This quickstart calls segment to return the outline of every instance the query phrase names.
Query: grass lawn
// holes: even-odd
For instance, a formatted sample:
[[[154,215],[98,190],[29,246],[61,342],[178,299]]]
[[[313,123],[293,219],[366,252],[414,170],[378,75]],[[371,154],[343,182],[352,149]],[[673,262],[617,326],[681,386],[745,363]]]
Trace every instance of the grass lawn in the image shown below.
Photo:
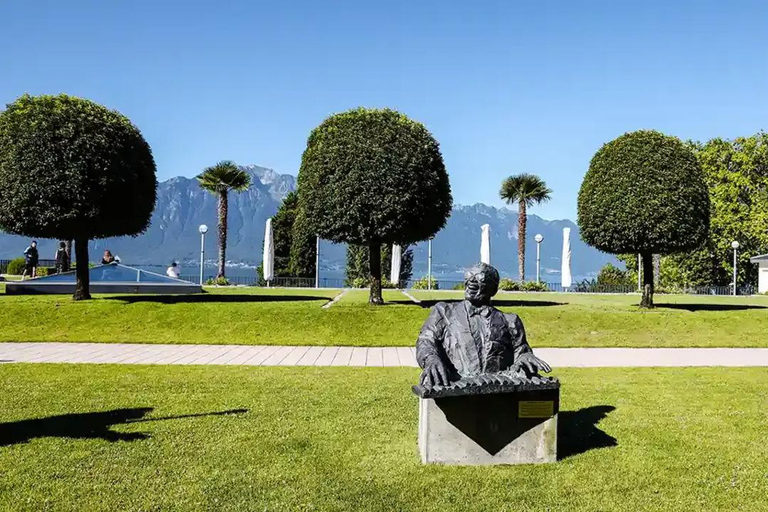
[[[566,457],[551,465],[498,467],[449,467],[420,465],[417,448],[417,400],[408,389],[418,376],[414,369],[188,367],[0,364],[0,490],[0,510],[382,510],[567,510],[768,510],[768,444],[764,441],[768,416],[768,372],[764,369],[571,369],[557,372],[563,383],[560,446]]]
[[[389,304],[382,307],[367,306],[367,291],[352,290],[329,309],[321,309],[339,290],[234,288],[218,288],[196,296],[102,296],[92,301],[75,303],[67,296],[18,296],[0,295],[0,341],[83,341],[106,342],[268,344],[372,346],[412,346],[428,311],[427,307],[436,300],[459,299],[462,293],[414,291],[410,293],[425,302],[418,306],[399,291],[387,290],[384,295]],[[637,310],[637,295],[596,295],[540,293],[500,293],[494,301],[503,311],[515,311],[523,318],[533,346],[566,347],[768,347],[768,297],[657,296],[658,309],[646,312]]]

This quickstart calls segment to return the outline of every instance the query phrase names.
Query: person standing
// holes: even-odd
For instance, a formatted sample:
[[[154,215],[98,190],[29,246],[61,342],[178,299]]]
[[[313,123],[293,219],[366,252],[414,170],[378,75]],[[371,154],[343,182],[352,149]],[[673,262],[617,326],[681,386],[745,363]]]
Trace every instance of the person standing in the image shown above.
[[[66,243],[63,241],[61,241],[55,255],[56,269],[56,273],[68,272],[70,269],[70,264],[69,255],[66,248]]]
[[[28,274],[33,278],[37,277],[36,276],[36,269],[38,264],[39,258],[37,247],[37,243],[34,239],[29,246],[24,250],[25,263],[25,267],[22,276],[22,280],[25,279]]]

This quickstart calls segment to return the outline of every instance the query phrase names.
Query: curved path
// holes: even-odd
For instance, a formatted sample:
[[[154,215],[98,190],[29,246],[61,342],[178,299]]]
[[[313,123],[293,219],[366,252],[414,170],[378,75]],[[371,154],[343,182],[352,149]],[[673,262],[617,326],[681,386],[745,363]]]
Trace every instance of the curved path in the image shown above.
[[[417,367],[413,347],[334,347],[173,344],[42,343],[0,343],[0,363],[102,363],[131,364],[194,364],[272,366],[358,366],[365,367],[398,366]],[[554,367],[667,367],[690,366],[768,366],[768,348],[536,348],[535,353]]]

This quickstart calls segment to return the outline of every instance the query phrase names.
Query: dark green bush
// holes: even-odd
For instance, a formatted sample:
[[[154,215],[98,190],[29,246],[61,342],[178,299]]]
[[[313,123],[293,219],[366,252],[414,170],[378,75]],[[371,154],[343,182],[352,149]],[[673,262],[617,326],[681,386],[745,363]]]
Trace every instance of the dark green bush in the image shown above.
[[[545,292],[550,290],[547,285],[543,283],[538,283],[535,281],[526,281],[521,284],[521,290],[528,292]]]
[[[25,267],[25,258],[16,258],[9,262],[8,267],[6,273],[10,275],[21,275]]]
[[[412,288],[419,290],[429,290],[429,281],[427,275],[418,280],[413,283]],[[431,279],[432,286],[431,287],[432,290],[439,290],[439,283],[433,276]]]
[[[227,277],[218,277],[214,278],[210,278],[205,281],[205,285],[212,286],[230,286],[231,284],[228,279],[225,278]]]
[[[610,263],[606,263],[601,269],[597,277],[597,284],[602,286],[607,285],[618,286],[616,285],[628,286],[636,285],[636,281],[628,271],[622,270]]]
[[[501,278],[499,285],[499,291],[520,291],[521,289],[520,283],[514,280],[507,278]]]

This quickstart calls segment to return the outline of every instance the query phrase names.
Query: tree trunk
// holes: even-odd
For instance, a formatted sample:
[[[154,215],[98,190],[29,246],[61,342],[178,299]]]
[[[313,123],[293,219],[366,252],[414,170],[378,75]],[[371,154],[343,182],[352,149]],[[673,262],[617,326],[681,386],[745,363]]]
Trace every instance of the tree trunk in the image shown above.
[[[91,299],[89,285],[89,268],[88,239],[75,239],[75,249],[77,266],[76,267],[76,289],[72,300],[86,300]]]
[[[218,265],[218,269],[217,278],[225,278],[226,247],[227,243],[227,229],[228,207],[228,196],[227,192],[222,192],[219,197],[218,208],[218,242],[219,246]]]
[[[653,298],[654,288],[653,255],[649,253],[642,254],[643,278],[643,282],[642,297],[640,307],[650,309],[654,307]]]
[[[518,222],[518,261],[519,281],[522,283],[525,279],[525,260],[526,228],[527,220],[526,205],[524,201],[519,201]]]
[[[382,305],[383,303],[381,281],[381,245],[377,240],[369,244],[369,254],[370,280],[370,288],[369,305]]]

